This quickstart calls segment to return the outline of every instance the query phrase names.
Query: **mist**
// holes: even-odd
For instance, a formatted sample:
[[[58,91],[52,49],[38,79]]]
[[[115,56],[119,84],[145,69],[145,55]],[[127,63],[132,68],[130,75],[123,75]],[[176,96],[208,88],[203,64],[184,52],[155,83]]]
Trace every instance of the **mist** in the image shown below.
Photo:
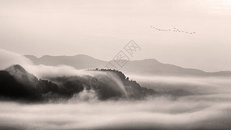
[[[10,66],[16,64],[26,65],[30,65],[33,63],[30,60],[23,56],[19,54],[12,52],[6,50],[0,49],[0,67],[1,71],[3,69],[5,69]]]
[[[20,1],[12,0],[0,0],[0,130],[79,130],[125,130],[129,129],[148,130],[231,130],[231,57],[231,40],[230,36],[231,24],[231,0],[144,0],[102,0],[98,1],[88,0],[24,0]]]
[[[35,65],[34,63],[24,56],[13,52],[1,49],[0,50],[0,68],[1,70],[5,69],[10,66],[17,64],[18,64],[24,67],[26,70],[34,75],[39,78],[54,77],[58,76],[56,75],[63,76],[76,76],[91,75],[91,74],[84,70],[77,70],[73,67],[65,65],[52,66],[44,65]]]
[[[43,129],[202,129],[213,129],[220,128],[227,129],[231,126],[228,122],[231,118],[230,112],[231,108],[230,100],[230,96],[225,97],[229,100],[224,100],[220,97],[215,97],[216,99],[220,99],[223,101],[211,101],[206,98],[211,98],[210,96],[198,97],[194,100],[191,100],[196,97],[190,96],[188,97],[182,97],[176,100],[172,100],[166,97],[151,98],[141,101],[112,101],[100,102],[96,100],[92,101],[78,102],[73,102],[74,98],[69,101],[71,102],[52,104],[54,103],[44,104],[22,104],[5,102],[1,102],[0,115],[0,124],[1,128],[34,129],[38,128]],[[80,97],[78,96],[73,98]]]
[[[97,92],[90,90],[86,90],[74,95],[69,100],[61,100],[54,102],[29,104],[14,102],[0,102],[1,106],[0,111],[0,128],[17,129],[99,129],[177,129],[229,129],[231,126],[229,122],[231,118],[231,104],[230,87],[231,83],[228,79],[216,78],[199,78],[193,77],[189,78],[179,77],[163,77],[159,76],[150,78],[139,76],[131,76],[129,77],[135,79],[142,84],[150,87],[157,92],[154,96],[149,96],[142,100],[112,100],[102,101],[97,99]],[[183,95],[173,94],[171,93],[175,90],[181,90],[191,92],[190,94]]]
[[[166,92],[176,90],[184,90],[192,93],[193,94],[206,94],[225,93],[230,93],[231,91],[230,87],[231,83],[230,77],[210,77],[196,76],[190,77],[170,76],[157,76],[159,75],[154,76],[150,76],[132,75],[128,75],[131,79],[136,80],[141,86],[154,89],[157,91],[164,91]]]
[[[231,119],[231,87],[231,81],[229,77],[204,77],[196,76],[192,77],[162,76],[126,75],[133,81],[137,81],[142,88],[147,88],[153,91],[154,93],[139,99],[129,97],[130,95],[137,96],[137,90],[131,88],[131,84],[127,84],[117,75],[113,74],[114,72],[86,70],[77,70],[71,66],[61,65],[55,66],[39,65],[35,65],[25,57],[18,54],[3,50],[1,50],[0,60],[1,62],[1,70],[15,64],[20,64],[30,73],[41,79],[50,80],[56,83],[61,82],[59,78],[65,78],[62,80],[75,81],[80,81],[86,86],[98,87],[91,83],[95,80],[105,85],[108,95],[118,94],[122,98],[107,98],[103,101],[96,89],[90,89],[84,86],[81,91],[75,92],[67,98],[54,98],[45,102],[28,103],[15,101],[0,101],[0,129],[177,129],[229,129],[231,126],[229,122]],[[50,93],[44,97],[49,98]],[[71,90],[69,87],[67,90]]]

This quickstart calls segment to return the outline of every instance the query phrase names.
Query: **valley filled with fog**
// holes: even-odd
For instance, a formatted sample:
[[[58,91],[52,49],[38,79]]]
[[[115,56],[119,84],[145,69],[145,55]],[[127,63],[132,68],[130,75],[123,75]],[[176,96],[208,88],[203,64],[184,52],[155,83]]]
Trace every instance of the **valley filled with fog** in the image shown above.
[[[172,71],[166,72],[161,72],[161,74],[145,75],[131,73],[108,69],[83,69],[78,69],[65,63],[58,65],[34,64],[31,60],[21,55],[11,52],[1,50],[1,55],[5,57],[0,57],[1,62],[0,81],[1,92],[0,111],[0,128],[3,129],[177,129],[229,129],[231,126],[229,122],[231,118],[231,79],[228,72],[209,73],[201,71],[195,70],[182,69],[178,75],[172,75]],[[194,71],[199,72],[195,74]]]
[[[156,94],[147,97],[141,100],[136,100],[122,99],[101,101],[97,99],[97,94],[91,90],[85,90],[78,94],[73,95],[70,99],[47,103],[23,104],[16,102],[1,102],[0,115],[1,128],[34,129],[38,128],[45,129],[121,129],[169,129],[227,129],[231,127],[229,121],[231,118],[231,103],[230,88],[231,82],[227,79],[207,79],[195,78],[193,81],[186,78],[171,78],[159,77],[156,79],[148,79],[147,85],[151,88],[156,91]],[[141,85],[146,85],[145,80],[142,79]]]
[[[231,130],[231,57],[231,39],[230,35],[231,27],[231,0],[99,0],[0,0],[0,130]]]

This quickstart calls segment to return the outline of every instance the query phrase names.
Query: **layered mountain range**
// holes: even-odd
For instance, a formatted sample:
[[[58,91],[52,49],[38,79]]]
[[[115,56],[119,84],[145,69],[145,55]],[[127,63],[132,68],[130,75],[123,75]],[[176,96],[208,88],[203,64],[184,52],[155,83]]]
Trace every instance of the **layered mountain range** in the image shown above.
[[[168,64],[166,64],[162,63],[155,59],[135,60],[127,62],[124,66],[121,67],[116,64],[113,60],[111,61],[102,61],[86,55],[65,56],[52,56],[46,55],[39,58],[36,57],[31,55],[27,55],[25,56],[37,65],[43,64],[44,65],[49,65],[53,66],[62,65],[66,65],[75,67],[77,69],[101,68],[106,68],[106,65],[110,62],[114,63],[114,69],[120,70],[121,71],[127,74],[133,74],[144,75],[151,76],[149,75],[168,76],[212,76],[227,77],[231,77],[231,73],[230,71],[210,72],[206,72],[201,70],[188,68],[184,68],[179,66]]]
[[[169,87],[169,84],[160,83],[150,84],[145,83],[141,82],[142,86],[135,81],[131,80],[122,73],[123,71],[127,74],[136,74],[142,76],[146,75],[149,76],[184,76],[182,77],[192,76],[199,77],[197,76],[208,77],[231,77],[231,72],[228,71],[224,72],[214,72],[210,73],[201,70],[184,68],[177,66],[168,64],[164,64],[154,59],[138,60],[134,61],[130,61],[122,67],[117,69],[105,69],[105,65],[110,62],[99,60],[86,55],[66,56],[44,56],[40,58],[33,56],[25,56],[32,61],[36,65],[46,65],[51,66],[66,65],[74,67],[76,69],[85,69],[84,71],[88,73],[78,75],[74,74],[70,75],[62,75],[58,73],[49,75],[49,69],[45,76],[38,78],[26,70],[20,65],[13,65],[5,69],[0,71],[0,98],[3,100],[35,101],[48,101],[67,100],[83,92],[93,92],[98,100],[119,99],[143,99],[148,96],[153,95],[163,94],[164,93],[151,88],[155,87],[157,85],[165,87]],[[178,89],[171,92],[167,92],[171,95],[189,95],[193,94],[192,92],[179,90]]]

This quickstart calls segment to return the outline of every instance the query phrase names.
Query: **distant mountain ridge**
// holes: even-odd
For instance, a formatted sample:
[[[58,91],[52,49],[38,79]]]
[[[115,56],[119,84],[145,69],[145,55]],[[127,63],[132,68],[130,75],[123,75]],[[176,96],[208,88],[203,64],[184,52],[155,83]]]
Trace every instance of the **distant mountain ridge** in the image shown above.
[[[184,68],[179,66],[168,64],[166,64],[162,63],[155,59],[146,59],[144,60],[135,60],[127,62],[123,67],[119,67],[118,64],[115,69],[120,70],[123,72],[130,74],[152,75],[165,76],[218,76],[231,77],[231,71],[210,72],[206,72],[198,69]],[[61,65],[66,65],[75,67],[76,69],[80,69],[101,68],[106,68],[105,66],[110,62],[97,59],[94,58],[86,55],[65,56],[50,56],[46,55],[39,58],[36,57],[31,55],[25,55],[25,56],[37,65],[41,64],[46,65],[50,65],[54,66]]]
[[[46,55],[39,58],[36,57],[32,55],[26,55],[27,58],[31,60],[36,64],[38,65],[39,64],[49,65],[53,66],[60,65],[67,65],[72,66],[78,69],[93,68],[95,68],[97,66],[101,66],[106,62],[91,57],[86,55],[82,55],[68,56],[52,56]]]

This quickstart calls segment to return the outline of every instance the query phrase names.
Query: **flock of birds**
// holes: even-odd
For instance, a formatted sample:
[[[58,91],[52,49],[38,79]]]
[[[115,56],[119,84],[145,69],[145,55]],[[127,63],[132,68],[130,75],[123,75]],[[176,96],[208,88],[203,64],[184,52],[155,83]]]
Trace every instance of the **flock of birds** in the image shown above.
[[[166,31],[177,32],[189,34],[195,34],[195,32],[193,32],[183,31],[176,28],[170,29],[161,29],[151,26],[151,28],[156,30],[159,31]]]

